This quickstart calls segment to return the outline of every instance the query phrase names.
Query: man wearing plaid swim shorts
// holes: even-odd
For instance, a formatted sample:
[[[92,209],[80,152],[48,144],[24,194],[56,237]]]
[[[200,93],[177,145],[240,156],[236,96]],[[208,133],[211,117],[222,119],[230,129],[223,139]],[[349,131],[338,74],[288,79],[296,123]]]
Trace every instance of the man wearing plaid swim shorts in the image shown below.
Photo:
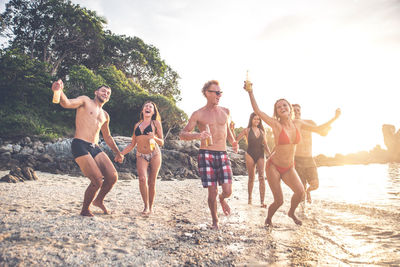
[[[198,156],[198,166],[200,175],[202,182],[204,188],[211,186],[217,185],[217,181],[219,185],[232,183],[232,175],[231,164],[226,151],[216,151],[200,149]]]
[[[212,218],[212,229],[219,229],[217,211],[217,195],[225,215],[230,215],[230,208],[226,200],[232,194],[232,173],[230,161],[226,152],[226,141],[228,140],[236,153],[238,150],[238,145],[229,127],[229,117],[230,119],[229,109],[218,106],[222,92],[220,89],[218,81],[212,80],[205,83],[202,89],[203,94],[207,100],[207,104],[192,114],[187,124],[182,131],[180,135],[181,140],[189,140],[200,139],[201,141],[198,159],[199,172],[201,177],[203,187],[208,189],[208,204]],[[222,187],[222,192],[218,195],[218,185]],[[197,125],[200,132],[192,132]]]

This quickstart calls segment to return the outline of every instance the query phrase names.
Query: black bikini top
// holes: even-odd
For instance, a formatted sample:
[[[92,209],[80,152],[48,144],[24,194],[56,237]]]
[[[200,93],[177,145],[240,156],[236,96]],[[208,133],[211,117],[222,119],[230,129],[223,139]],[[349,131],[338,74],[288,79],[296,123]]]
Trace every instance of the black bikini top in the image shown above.
[[[135,136],[146,135],[148,134],[146,133],[153,132],[153,130],[151,124],[153,123],[151,123],[144,129],[143,134],[140,129],[140,123],[137,127],[135,131]]]

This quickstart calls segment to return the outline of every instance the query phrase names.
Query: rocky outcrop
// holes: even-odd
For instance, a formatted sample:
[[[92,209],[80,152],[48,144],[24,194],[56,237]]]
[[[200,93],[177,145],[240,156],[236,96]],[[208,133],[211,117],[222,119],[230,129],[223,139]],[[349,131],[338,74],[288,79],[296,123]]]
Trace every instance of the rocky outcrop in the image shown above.
[[[8,174],[4,176],[0,179],[0,182],[4,182],[13,183],[22,182],[32,180],[38,180],[38,177],[32,168],[28,167],[18,168],[20,167],[15,167],[10,170],[9,174]]]
[[[384,142],[388,150],[391,161],[393,161],[400,162],[400,130],[396,131],[395,126],[387,124],[386,124],[382,126],[382,130],[384,139]]]
[[[19,141],[15,142],[0,140],[0,168],[4,170],[10,169],[16,166],[26,166],[41,171],[53,173],[66,173],[72,175],[82,175],[81,171],[73,159],[71,152],[71,143],[72,139],[59,139],[52,142],[43,142],[33,137],[26,137]],[[191,178],[198,179],[198,175],[197,156],[200,145],[198,141],[167,140],[162,148],[162,166],[160,170],[159,177],[166,180],[177,179]],[[122,164],[114,163],[119,175],[120,179],[133,179],[137,177],[136,164],[136,149],[127,154]],[[231,162],[234,175],[244,175],[247,173],[244,160],[244,151],[241,150],[239,154],[234,153],[229,147],[228,152]],[[121,150],[131,142],[131,137],[116,136],[114,139]],[[102,141],[99,145],[108,155],[113,160],[114,156],[110,148]]]

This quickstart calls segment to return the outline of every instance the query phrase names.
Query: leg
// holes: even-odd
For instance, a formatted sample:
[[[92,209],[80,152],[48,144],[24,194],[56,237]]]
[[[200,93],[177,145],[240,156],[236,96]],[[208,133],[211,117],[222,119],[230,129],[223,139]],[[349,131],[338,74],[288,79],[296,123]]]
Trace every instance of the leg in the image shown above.
[[[117,181],[118,179],[118,174],[113,164],[107,155],[103,152],[102,152],[98,154],[94,158],[101,171],[104,176],[104,181],[100,190],[96,198],[93,202],[93,205],[97,206],[103,210],[104,214],[110,214],[104,205],[104,199],[106,195],[112,188]]]
[[[77,157],[75,160],[79,166],[83,174],[90,179],[91,182],[85,192],[83,204],[81,212],[81,216],[93,216],[89,208],[89,207],[93,200],[97,192],[103,183],[103,175],[91,155],[88,154],[83,156]]]
[[[137,156],[137,170],[139,178],[139,187],[143,202],[144,202],[144,208],[142,212],[142,214],[148,214],[149,212],[149,199],[148,195],[147,178],[147,171],[149,163],[146,160],[139,156]]]
[[[269,207],[268,210],[268,214],[264,224],[267,226],[272,226],[272,218],[275,213],[280,206],[282,206],[283,202],[283,194],[280,182],[281,177],[279,172],[276,169],[272,163],[271,165],[266,167],[267,180],[273,195],[274,201]]]
[[[150,166],[150,171],[148,179],[148,186],[149,204],[149,211],[151,214],[153,205],[156,192],[155,186],[158,174],[162,161],[161,152],[158,152],[160,153],[156,155],[151,159]]]
[[[248,204],[252,204],[252,193],[254,184],[255,172],[255,164],[253,158],[246,152],[245,156],[246,166],[248,173]]]
[[[309,176],[308,183],[309,181],[309,186],[306,191],[308,204],[309,203],[311,203],[311,196],[310,192],[314,190],[318,189],[319,185],[319,180],[318,176],[317,167],[310,167],[309,170]]]
[[[295,215],[295,211],[298,205],[302,200],[304,196],[304,187],[294,168],[291,168],[286,172],[282,175],[282,179],[291,189],[294,193],[291,200],[291,205],[290,209],[288,213],[288,216],[292,218],[294,222],[298,225],[301,225],[302,223]]]
[[[217,208],[217,200],[216,200],[218,193],[218,189],[216,184],[208,187],[208,205],[211,213],[212,219],[212,228],[214,229],[218,229],[219,227],[218,223]]]
[[[306,189],[307,183],[307,179],[306,179],[308,175],[306,171],[308,169],[306,168],[298,165],[301,165],[301,162],[297,162],[296,160],[296,164],[295,169],[298,175],[299,176],[304,188],[305,191]],[[302,201],[305,201],[305,197],[304,198],[303,196]]]
[[[223,211],[225,215],[230,215],[231,211],[229,206],[225,199],[230,197],[232,193],[232,184],[230,183],[225,183],[221,185],[222,189],[222,193],[219,196],[220,203],[222,207]]]
[[[265,180],[264,176],[265,162],[265,158],[263,157],[261,158],[259,158],[257,162],[257,166],[259,182],[260,200],[262,209],[263,208],[266,208],[266,204],[264,203],[265,195]]]

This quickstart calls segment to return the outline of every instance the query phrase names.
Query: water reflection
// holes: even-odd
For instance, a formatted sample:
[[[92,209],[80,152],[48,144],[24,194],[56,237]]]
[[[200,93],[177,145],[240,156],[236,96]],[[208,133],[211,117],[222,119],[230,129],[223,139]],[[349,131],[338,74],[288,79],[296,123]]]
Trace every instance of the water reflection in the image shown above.
[[[317,265],[400,265],[400,224],[400,164],[373,164],[371,165],[357,165],[319,168],[320,188],[313,192],[313,203],[298,209],[298,214],[303,221],[303,227],[295,226],[287,216],[292,192],[287,187],[283,186],[285,203],[274,216],[274,223],[277,227],[269,231],[261,230],[266,216],[266,209],[262,209],[257,205],[247,206],[247,177],[243,177],[239,182],[234,185],[234,193],[237,197],[232,204],[237,213],[229,220],[240,229],[248,228],[259,235],[264,235],[267,242],[263,256],[259,259],[258,263],[265,262],[286,265],[300,265],[304,266]],[[270,204],[273,200],[270,190],[266,192],[266,203]],[[258,203],[257,193],[253,198],[253,202]],[[258,192],[256,187],[253,192]],[[241,249],[247,245],[243,244]]]
[[[390,163],[392,164],[388,164],[388,181],[387,188],[388,194],[392,195],[391,199],[399,199],[400,197],[400,164],[398,163]]]

